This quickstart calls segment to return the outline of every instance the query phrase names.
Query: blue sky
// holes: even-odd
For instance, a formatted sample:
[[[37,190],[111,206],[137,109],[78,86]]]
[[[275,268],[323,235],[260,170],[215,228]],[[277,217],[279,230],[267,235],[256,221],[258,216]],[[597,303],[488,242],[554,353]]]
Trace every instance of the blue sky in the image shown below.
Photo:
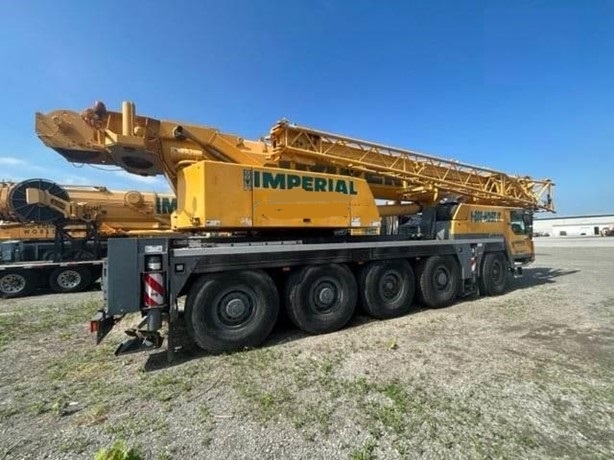
[[[261,137],[279,118],[333,132],[427,152],[512,173],[552,179],[557,183],[555,199],[559,214],[614,213],[614,0],[570,1],[401,1],[333,0],[115,1],[22,0],[0,17],[0,179],[48,178],[61,183],[102,184],[118,189],[167,190],[163,178],[144,178],[72,165],[40,143],[33,131],[34,112],[64,108],[80,111],[99,99],[116,111],[124,100],[133,100],[140,114],[209,125],[250,138]]]

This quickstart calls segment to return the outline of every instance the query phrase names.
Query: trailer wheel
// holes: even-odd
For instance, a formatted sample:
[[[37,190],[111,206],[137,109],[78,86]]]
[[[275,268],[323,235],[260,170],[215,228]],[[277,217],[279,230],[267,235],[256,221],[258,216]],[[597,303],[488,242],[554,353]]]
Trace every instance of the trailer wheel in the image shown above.
[[[494,296],[503,294],[507,288],[508,274],[506,267],[507,264],[504,255],[498,252],[486,253],[482,265],[481,275],[479,281],[479,286],[481,293],[490,296]]]
[[[347,266],[336,264],[328,265],[306,266],[290,274],[287,280],[285,292],[286,309],[289,317],[294,324],[303,331],[314,334],[320,334],[335,331],[343,327],[350,319],[354,313],[357,301],[357,287],[355,278]]]
[[[53,262],[54,261],[60,261],[61,259],[60,255],[57,251],[50,249],[51,250],[46,250],[42,252],[41,260]]]
[[[190,289],[186,303],[185,318],[188,331],[199,347],[214,353],[238,350],[259,345],[268,337],[277,319],[279,308],[279,296],[275,285],[269,275],[262,271],[257,270],[214,274],[201,277]]]
[[[460,272],[459,267],[455,260],[448,256],[432,256],[419,262],[417,267],[420,301],[426,306],[433,308],[441,308],[451,305],[455,300],[458,294],[460,279]]]
[[[49,285],[52,290],[57,293],[64,293],[79,292],[84,290],[91,286],[92,282],[92,275],[88,268],[84,267],[75,267],[68,266],[64,267],[58,267],[51,272],[49,276]]]
[[[373,262],[366,265],[361,271],[359,279],[359,293],[362,306],[369,315],[375,318],[384,319],[397,317],[409,313],[415,292],[415,277],[410,264],[404,259],[397,260]]]
[[[30,295],[38,286],[38,278],[34,272],[19,270],[8,270],[0,272],[0,297],[5,298],[12,298]]]

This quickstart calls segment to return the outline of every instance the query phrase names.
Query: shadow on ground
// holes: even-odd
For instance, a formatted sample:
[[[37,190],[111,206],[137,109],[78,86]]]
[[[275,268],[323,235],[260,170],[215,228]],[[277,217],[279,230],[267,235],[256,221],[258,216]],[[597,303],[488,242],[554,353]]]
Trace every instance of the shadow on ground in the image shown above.
[[[569,270],[547,267],[531,267],[523,269],[523,276],[519,278],[514,279],[510,286],[509,291],[514,291],[520,289],[524,289],[540,285],[556,283],[558,278],[565,276],[574,274],[579,272],[579,270]]]
[[[510,285],[508,292],[546,284],[556,283],[558,278],[576,273],[579,270],[565,270],[547,267],[526,268],[522,277],[514,279]],[[166,350],[159,350],[150,354],[145,365],[145,371],[155,371],[183,364],[192,360],[212,355],[196,346],[188,346],[176,352],[172,362],[169,362]],[[284,343],[302,339],[310,335],[297,329],[282,311],[279,320],[270,336],[260,348],[274,347]],[[378,320],[368,317],[358,309],[356,314],[345,328],[355,328]],[[418,305],[409,315],[419,313],[425,309]],[[472,296],[464,299],[459,299],[458,303],[471,300]]]
[[[162,349],[149,355],[144,368],[145,372],[150,372],[181,365],[192,360],[206,357],[212,354],[191,344],[186,347],[176,352],[173,361],[169,362],[166,349]],[[310,335],[298,329],[282,314],[271,334],[263,344],[257,348],[264,348],[275,347],[284,343],[290,342],[308,337]],[[350,321],[343,329],[349,329],[373,322],[380,321],[367,316],[359,310]],[[425,309],[418,307],[409,315],[418,313]],[[241,353],[242,351],[232,352],[235,353]]]

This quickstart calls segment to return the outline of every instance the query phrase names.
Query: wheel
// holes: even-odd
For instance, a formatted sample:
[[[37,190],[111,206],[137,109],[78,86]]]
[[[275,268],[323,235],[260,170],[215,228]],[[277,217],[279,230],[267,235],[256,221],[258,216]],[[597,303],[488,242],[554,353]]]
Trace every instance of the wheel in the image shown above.
[[[81,250],[76,250],[72,251],[66,256],[66,260],[77,261],[81,261],[94,260],[95,258],[94,254],[86,250],[85,250],[79,249]]]
[[[367,264],[361,271],[359,279],[359,293],[362,306],[367,314],[375,318],[383,319],[401,316],[408,313],[411,309],[411,305],[415,292],[415,276],[410,264],[405,260],[400,259],[396,260],[375,262]]]
[[[75,267],[67,266],[65,267],[58,267],[51,272],[49,276],[49,285],[52,290],[57,293],[63,293],[80,292],[90,287],[93,281],[91,273],[88,268],[82,267]]]
[[[247,347],[257,346],[267,338],[276,322],[279,311],[279,296],[274,283],[267,273],[255,269],[254,271],[231,272],[207,275],[196,281],[189,291],[184,314],[187,330],[199,347],[214,353],[238,350]]]
[[[314,334],[320,334],[335,331],[341,328],[349,321],[353,314],[357,303],[357,289],[356,282],[352,273],[346,265],[331,264],[329,265],[306,266],[290,274],[286,282],[285,297],[286,310],[290,319],[297,327],[306,332]]]
[[[457,296],[459,288],[460,278],[460,271],[457,263],[451,256],[432,256],[420,261],[417,268],[420,299],[424,305],[433,308],[439,308],[447,306],[453,303]]]
[[[503,254],[496,252],[485,254],[482,264],[481,275],[479,281],[480,292],[489,296],[494,296],[503,294],[506,291],[509,274],[507,270],[507,263]]]
[[[61,261],[61,258],[59,254],[54,250],[46,250],[42,252],[41,260],[48,261],[52,262]]]
[[[30,295],[38,286],[38,278],[34,272],[13,270],[8,270],[0,272],[0,297],[7,298],[12,298]]]

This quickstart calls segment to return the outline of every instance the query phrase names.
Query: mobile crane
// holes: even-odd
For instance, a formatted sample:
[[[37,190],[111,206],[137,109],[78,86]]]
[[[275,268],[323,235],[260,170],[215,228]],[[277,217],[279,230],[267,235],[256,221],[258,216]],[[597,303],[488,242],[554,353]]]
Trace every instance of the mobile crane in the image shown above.
[[[86,289],[101,275],[102,259],[106,254],[106,243],[109,237],[159,232],[170,229],[170,215],[175,205],[175,197],[170,194],[159,194],[134,191],[114,191],[102,186],[62,186],[45,179],[32,179],[20,182],[0,182],[0,297],[26,296],[37,288],[46,285],[56,292],[72,292]]]
[[[535,180],[383,145],[295,125],[283,120],[273,126],[268,137],[252,141],[208,127],[137,116],[134,103],[124,102],[120,113],[109,111],[101,101],[82,113],[64,110],[36,114],[36,133],[42,141],[71,162],[119,166],[131,174],[164,175],[177,195],[177,208],[171,218],[171,227],[185,235],[142,240],[126,238],[111,241],[104,271],[107,304],[90,323],[99,343],[125,313],[140,312],[144,320],[128,333],[132,338],[118,347],[117,354],[163,344],[160,328],[168,322],[168,355],[171,360],[185,332],[200,347],[214,353],[259,345],[268,336],[282,307],[296,326],[309,333],[327,333],[345,326],[359,303],[372,317],[389,318],[408,313],[416,302],[434,308],[450,305],[457,297],[478,293],[496,295],[504,293],[510,273],[520,274],[523,266],[533,261],[532,214],[536,211],[554,211],[551,180]],[[421,220],[417,234],[383,236],[382,220],[420,212]],[[200,231],[226,231],[228,238],[202,238]],[[185,308],[179,308],[178,298],[186,295]],[[393,201],[393,205],[378,205],[377,200]]]

